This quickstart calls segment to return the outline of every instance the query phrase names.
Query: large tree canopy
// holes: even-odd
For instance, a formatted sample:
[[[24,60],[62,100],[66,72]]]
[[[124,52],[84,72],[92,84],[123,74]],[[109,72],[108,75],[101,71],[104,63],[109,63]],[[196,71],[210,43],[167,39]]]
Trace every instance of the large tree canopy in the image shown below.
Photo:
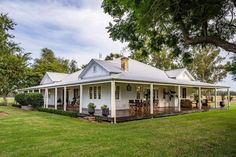
[[[180,65],[181,59],[178,59],[180,58],[174,56],[168,49],[169,48],[163,48],[162,50],[157,53],[151,53],[147,55],[142,54],[140,51],[135,51],[131,52],[131,56],[130,57],[134,59],[144,63],[147,64],[152,65],[154,67],[164,70],[169,70],[178,68],[178,67],[182,65]]]
[[[231,64],[229,61],[227,65],[227,70],[229,71],[232,76],[233,74],[233,80],[236,81],[236,54],[230,58],[232,59]]]
[[[192,75],[198,80],[203,82],[212,83],[216,83],[222,80],[226,77],[227,73],[226,68],[226,64],[222,62],[226,59],[225,58],[220,56],[220,50],[215,48],[215,47],[207,45],[208,46],[201,47],[203,46],[195,47],[193,50],[193,59],[191,63],[182,66],[186,67]]]
[[[45,48],[43,49],[42,50],[41,57],[37,59],[35,59],[35,62],[32,67],[29,74],[29,80],[32,76],[31,83],[30,81],[29,86],[31,85],[35,85],[39,84],[46,72],[54,72],[67,73],[70,71],[69,64],[69,60],[61,58],[57,58],[52,50],[48,49],[49,48]]]
[[[105,60],[113,60],[115,58],[119,58],[123,56],[122,54],[118,53],[111,53],[105,57]]]
[[[105,12],[113,17],[114,21],[107,27],[111,37],[115,40],[126,41],[131,50],[139,50],[145,53],[149,53],[147,47],[152,48],[155,52],[161,50],[164,45],[167,45],[177,55],[183,51],[186,58],[190,57],[190,52],[187,46],[191,46],[199,44],[203,45],[210,44],[220,47],[228,51],[236,53],[236,45],[234,41],[234,37],[236,32],[236,24],[235,13],[236,0],[104,0],[102,6]]]
[[[29,57],[27,56],[30,54],[26,54],[22,52],[20,47],[13,41],[14,35],[13,37],[10,33],[9,35],[9,30],[13,30],[15,25],[13,21],[5,14],[0,14],[0,96],[3,96],[5,104],[7,102],[6,100],[6,96],[11,93],[15,92],[16,89],[22,88],[25,84],[25,76],[26,74]]]
[[[72,59],[69,63],[69,73],[72,73],[80,70],[80,69],[77,64],[78,64],[77,61]]]

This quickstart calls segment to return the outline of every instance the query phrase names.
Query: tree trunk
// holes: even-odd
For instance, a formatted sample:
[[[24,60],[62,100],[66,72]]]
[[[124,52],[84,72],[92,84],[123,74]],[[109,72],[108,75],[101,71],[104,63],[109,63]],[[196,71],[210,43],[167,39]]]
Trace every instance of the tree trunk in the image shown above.
[[[7,96],[5,95],[3,95],[3,103],[6,107],[7,105]]]

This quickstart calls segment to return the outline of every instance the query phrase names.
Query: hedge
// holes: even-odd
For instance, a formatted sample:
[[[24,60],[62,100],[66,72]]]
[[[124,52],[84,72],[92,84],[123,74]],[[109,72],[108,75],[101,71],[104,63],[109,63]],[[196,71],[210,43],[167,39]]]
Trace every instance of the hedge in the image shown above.
[[[12,104],[12,108],[13,107],[21,108],[21,105],[19,104]]]
[[[27,102],[27,98],[25,93],[19,93],[21,94],[17,94],[15,97],[15,101],[21,105],[27,105],[28,103]]]
[[[17,94],[15,97],[16,102],[23,106],[32,105],[32,107],[37,108],[43,106],[44,98],[43,100],[43,95],[40,93],[19,93],[21,94]]]
[[[77,117],[77,112],[73,112],[69,111],[58,110],[46,108],[38,108],[38,111],[43,112],[51,113],[56,114],[67,116],[72,117]]]
[[[43,95],[40,93],[27,93],[26,95],[27,99],[27,103],[30,105],[33,105],[31,106],[35,108],[42,107],[43,106],[44,100]]]

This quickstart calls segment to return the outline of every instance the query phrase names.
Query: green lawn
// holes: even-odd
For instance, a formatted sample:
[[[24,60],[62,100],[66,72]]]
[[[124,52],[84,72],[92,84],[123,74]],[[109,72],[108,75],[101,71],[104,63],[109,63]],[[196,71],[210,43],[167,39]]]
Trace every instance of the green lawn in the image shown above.
[[[154,156],[184,156],[188,157],[197,156],[217,156],[221,157],[226,156],[236,156],[236,105],[229,110],[212,111],[201,113],[196,113],[185,115],[136,121],[117,124],[115,125],[103,123],[94,123],[86,121],[52,114],[33,111],[23,111],[19,109],[7,107],[0,107],[0,111],[4,111],[10,114],[4,117],[0,117],[0,156],[60,156],[66,157],[69,156],[120,156]]]

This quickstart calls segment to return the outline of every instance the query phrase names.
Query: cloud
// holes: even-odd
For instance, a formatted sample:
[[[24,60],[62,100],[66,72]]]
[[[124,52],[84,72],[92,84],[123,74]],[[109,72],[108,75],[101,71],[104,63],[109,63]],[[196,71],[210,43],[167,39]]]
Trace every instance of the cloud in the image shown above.
[[[102,1],[87,0],[77,1],[67,0],[58,1],[54,0],[26,1],[22,1],[16,0],[12,1],[2,0],[0,3],[0,10],[8,14],[17,24],[16,29],[12,32],[16,37],[16,41],[20,43],[23,48],[27,51],[32,52],[33,57],[38,57],[42,48],[47,47],[55,51],[57,56],[73,59],[73,58],[78,60],[80,64],[85,64],[92,58],[98,58],[98,54],[102,53],[104,57],[109,53],[114,52],[120,52],[126,45],[119,42],[114,42],[110,39],[106,29],[105,28],[108,24],[108,22],[112,20],[109,15],[104,14],[102,9],[100,6]]]

